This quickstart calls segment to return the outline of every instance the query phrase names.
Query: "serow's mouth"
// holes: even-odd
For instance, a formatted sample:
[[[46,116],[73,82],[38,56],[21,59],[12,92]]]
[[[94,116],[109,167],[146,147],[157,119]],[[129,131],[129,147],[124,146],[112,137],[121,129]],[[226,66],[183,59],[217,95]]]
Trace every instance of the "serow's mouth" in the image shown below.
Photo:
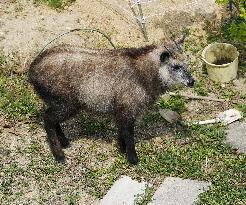
[[[192,77],[187,83],[187,86],[192,87],[194,86],[195,81]]]

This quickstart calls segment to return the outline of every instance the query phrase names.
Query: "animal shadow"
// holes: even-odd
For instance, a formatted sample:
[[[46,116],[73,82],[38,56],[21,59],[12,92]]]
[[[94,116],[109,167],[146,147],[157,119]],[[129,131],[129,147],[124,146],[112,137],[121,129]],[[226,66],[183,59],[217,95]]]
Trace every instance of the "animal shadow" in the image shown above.
[[[113,139],[117,137],[117,133],[118,131],[113,118],[109,115],[103,115],[99,114],[82,112],[81,113],[62,124],[62,128],[66,137],[72,141],[75,141],[85,137],[92,139],[102,139],[109,143],[111,143]],[[158,111],[151,110],[147,112],[143,115],[138,117],[136,121],[135,128],[135,138],[136,142],[143,140],[165,135],[170,132],[174,125],[172,125],[166,121],[160,116]]]

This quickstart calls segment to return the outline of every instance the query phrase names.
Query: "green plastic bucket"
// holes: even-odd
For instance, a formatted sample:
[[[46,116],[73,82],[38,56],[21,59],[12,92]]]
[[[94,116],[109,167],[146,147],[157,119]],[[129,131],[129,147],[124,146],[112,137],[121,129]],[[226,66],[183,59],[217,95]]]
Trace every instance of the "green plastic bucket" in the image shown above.
[[[230,44],[224,43],[212,43],[214,44],[210,44],[203,50],[202,54],[202,58],[205,63],[206,63],[207,71],[210,78],[214,81],[224,82],[228,82],[236,78],[237,77],[238,65],[238,58],[239,54],[237,50],[237,48]]]

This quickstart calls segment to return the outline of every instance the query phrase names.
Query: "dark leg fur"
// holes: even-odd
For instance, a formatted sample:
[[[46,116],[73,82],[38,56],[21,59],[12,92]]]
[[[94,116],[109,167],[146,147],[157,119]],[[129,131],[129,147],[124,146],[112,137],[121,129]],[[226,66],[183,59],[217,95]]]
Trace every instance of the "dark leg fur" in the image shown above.
[[[125,141],[122,137],[120,133],[118,135],[118,142],[119,148],[121,153],[126,153],[126,146]]]
[[[126,119],[118,116],[117,118],[118,130],[118,141],[121,153],[122,152],[126,152],[128,159],[129,163],[136,165],[138,162],[138,160],[135,148],[134,137],[134,120],[130,119]]]
[[[77,109],[75,108],[72,109],[67,106],[63,105],[60,105],[55,107],[51,107],[45,112],[44,119],[44,124],[50,148],[51,151],[56,160],[60,162],[64,162],[65,160],[64,152],[62,151],[62,147],[70,145],[66,137],[65,139],[64,133],[63,133],[59,124],[60,123],[64,121],[76,113]]]
[[[48,109],[45,113],[44,120],[44,125],[47,135],[47,137],[50,148],[51,151],[56,160],[60,162],[64,162],[65,160],[64,151],[63,153],[62,148],[57,135],[56,130],[57,118],[56,114],[52,109]]]
[[[69,147],[70,144],[69,141],[65,136],[63,132],[59,123],[57,123],[56,126],[56,133],[58,137],[58,139],[62,147],[65,148]]]

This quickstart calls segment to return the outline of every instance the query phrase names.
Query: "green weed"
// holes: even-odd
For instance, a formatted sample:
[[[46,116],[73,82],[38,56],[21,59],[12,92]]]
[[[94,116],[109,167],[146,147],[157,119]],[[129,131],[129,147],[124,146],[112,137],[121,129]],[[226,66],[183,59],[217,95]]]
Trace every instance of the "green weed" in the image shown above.
[[[237,103],[236,108],[237,106],[237,110],[238,108],[243,114],[243,116],[246,116],[246,104],[244,103]]]
[[[165,109],[170,109],[177,112],[181,113],[187,110],[186,105],[186,103],[184,99],[180,96],[173,96],[168,100],[161,99],[158,103],[159,107]]]
[[[147,205],[150,201],[151,203],[152,194],[153,196],[154,191],[153,187],[151,187],[147,185],[146,186],[143,194],[138,194],[136,197],[134,204],[139,205]]]
[[[1,97],[0,104],[0,112],[10,119],[20,120],[24,120],[33,119],[39,117],[38,107],[39,105],[39,100],[28,83],[25,75],[18,75],[13,72],[18,65],[12,62],[7,62],[6,58],[0,50],[0,99]]]
[[[145,126],[149,124],[152,124],[158,121],[162,121],[163,119],[159,113],[160,112],[154,111],[156,112],[151,112],[144,115],[143,118],[143,122]]]
[[[23,120],[31,119],[35,118],[39,116],[38,107],[38,97],[37,97],[29,86],[24,78],[12,75],[13,76],[8,76],[0,75],[0,95],[1,99],[0,104],[0,111],[5,114],[8,118],[12,119]]]
[[[76,1],[77,0],[34,0],[34,4],[39,5],[37,4],[43,3],[54,9],[61,10],[63,10],[66,6],[70,6],[72,3]]]
[[[233,19],[230,23],[225,25],[223,28],[223,33],[226,37],[227,38],[231,40],[235,40],[240,41],[246,43],[246,20],[244,18],[240,17]]]
[[[197,94],[203,96],[207,96],[208,95],[208,91],[203,81],[196,81],[195,84],[194,89]]]
[[[234,92],[230,90],[224,90],[224,98],[230,100],[232,99],[235,94],[236,93],[232,93]]]
[[[64,200],[68,203],[66,204],[73,205],[77,204],[79,199],[80,199],[80,196],[78,192],[76,193],[71,193],[71,194],[66,196]]]

